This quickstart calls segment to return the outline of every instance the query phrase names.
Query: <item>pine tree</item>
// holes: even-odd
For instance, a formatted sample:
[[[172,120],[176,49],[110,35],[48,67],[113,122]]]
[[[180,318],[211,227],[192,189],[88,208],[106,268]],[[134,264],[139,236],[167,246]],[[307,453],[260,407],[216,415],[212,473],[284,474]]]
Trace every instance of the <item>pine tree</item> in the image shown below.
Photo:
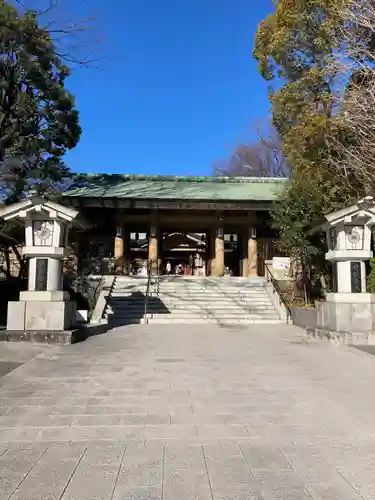
[[[65,83],[70,71],[57,54],[50,33],[44,28],[39,26],[36,12],[27,11],[20,13],[10,3],[0,0],[0,176],[1,196],[4,202],[9,203],[20,199],[30,184],[35,184],[45,190],[65,179],[69,172],[63,161],[63,155],[78,144],[81,133],[78,114],[73,97],[65,88]]]

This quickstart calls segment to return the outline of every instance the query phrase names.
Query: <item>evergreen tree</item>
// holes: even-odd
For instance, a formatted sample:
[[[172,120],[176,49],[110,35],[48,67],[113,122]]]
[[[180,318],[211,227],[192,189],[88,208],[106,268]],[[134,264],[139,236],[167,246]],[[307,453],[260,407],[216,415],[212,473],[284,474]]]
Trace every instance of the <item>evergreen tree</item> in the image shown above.
[[[0,0],[0,174],[1,196],[6,204],[20,199],[30,184],[34,184],[45,190],[64,180],[70,172],[63,162],[63,155],[78,144],[81,133],[78,116],[73,97],[65,88],[65,83],[70,71],[57,54],[50,33],[44,28],[39,26],[37,13],[28,11],[18,12],[14,6],[4,0]]]

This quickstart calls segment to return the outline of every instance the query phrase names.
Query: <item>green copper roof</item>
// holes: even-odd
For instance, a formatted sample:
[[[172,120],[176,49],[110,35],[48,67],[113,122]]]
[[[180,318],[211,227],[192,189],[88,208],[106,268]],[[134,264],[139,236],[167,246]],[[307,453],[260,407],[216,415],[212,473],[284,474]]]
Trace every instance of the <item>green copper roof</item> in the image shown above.
[[[286,179],[281,178],[209,177],[126,175],[112,174],[90,174],[77,176],[74,184],[62,196],[92,198],[104,198],[156,200],[187,200],[240,201],[274,201],[283,189]]]

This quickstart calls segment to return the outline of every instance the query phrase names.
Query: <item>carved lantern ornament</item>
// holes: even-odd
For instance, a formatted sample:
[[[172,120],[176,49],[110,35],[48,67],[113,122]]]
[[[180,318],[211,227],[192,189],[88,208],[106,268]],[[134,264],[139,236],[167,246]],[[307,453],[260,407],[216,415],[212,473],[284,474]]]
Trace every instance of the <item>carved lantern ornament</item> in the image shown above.
[[[50,247],[53,245],[54,225],[54,221],[50,220],[32,220],[33,240],[33,246]]]
[[[348,250],[364,250],[364,235],[365,225],[357,225],[355,226],[349,225],[345,227],[345,236],[346,234],[345,241],[346,244],[345,249]]]

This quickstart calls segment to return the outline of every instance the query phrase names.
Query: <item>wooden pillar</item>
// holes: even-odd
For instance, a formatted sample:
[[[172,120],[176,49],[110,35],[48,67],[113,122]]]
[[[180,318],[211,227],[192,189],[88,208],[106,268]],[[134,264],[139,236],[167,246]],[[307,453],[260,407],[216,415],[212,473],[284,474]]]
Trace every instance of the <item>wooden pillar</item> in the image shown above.
[[[116,231],[114,243],[114,257],[116,261],[122,258],[124,254],[124,229],[122,225],[118,225],[117,227],[116,225]]]
[[[215,240],[215,259],[213,269],[213,275],[217,277],[224,276],[224,231],[223,227],[218,227]]]
[[[117,274],[128,274],[129,270],[130,260],[130,235],[127,227],[121,220],[116,227],[116,233],[114,243],[114,250],[115,268]]]
[[[247,231],[243,231],[241,235],[241,242],[242,258],[241,269],[242,273],[242,277],[247,277],[248,275],[248,233]]]
[[[130,263],[131,265],[130,256],[130,233],[129,229],[126,224],[123,229],[124,233],[123,242],[124,247],[123,250],[123,274],[128,275],[130,274]]]
[[[248,277],[254,277],[258,276],[257,266],[258,262],[257,247],[257,243],[256,228],[252,226],[249,230],[248,243]]]
[[[214,275],[215,255],[215,235],[214,231],[210,230],[208,231],[207,254],[207,275],[212,276]]]
[[[158,252],[157,265],[157,269],[159,274],[162,273],[162,269],[163,261],[162,263],[163,247],[163,233],[159,226],[157,229],[158,243]]]
[[[154,216],[150,226],[149,237],[148,254],[148,258],[149,264],[151,261],[151,274],[156,275],[158,271],[158,258],[159,242],[158,233],[159,233],[156,222]]]

